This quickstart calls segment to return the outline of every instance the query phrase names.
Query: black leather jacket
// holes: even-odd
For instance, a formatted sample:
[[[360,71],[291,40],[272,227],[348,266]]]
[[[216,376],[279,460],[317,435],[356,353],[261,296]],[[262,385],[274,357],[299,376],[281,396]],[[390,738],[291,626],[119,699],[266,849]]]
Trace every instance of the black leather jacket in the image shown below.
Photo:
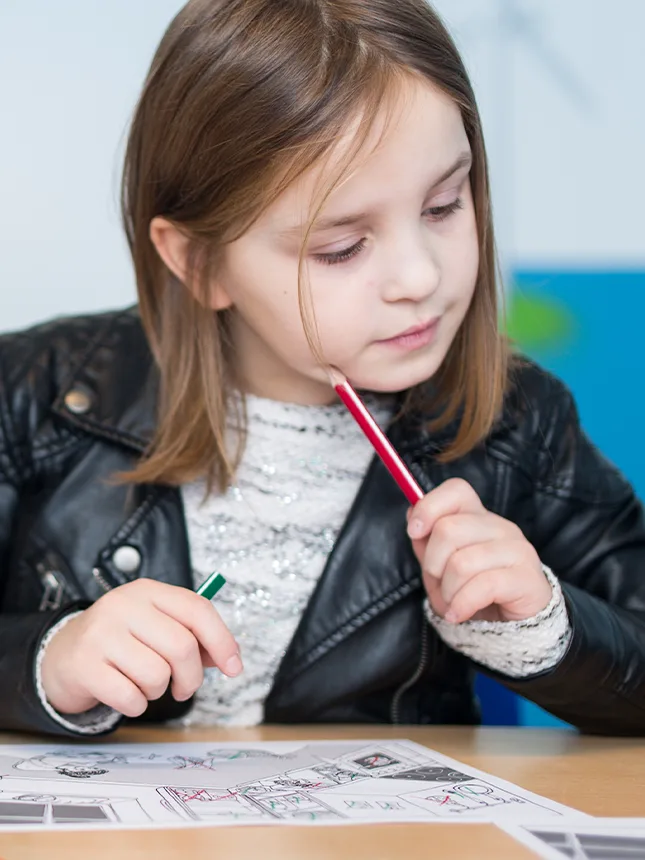
[[[41,707],[34,686],[34,656],[44,632],[73,605],[86,605],[129,578],[113,560],[118,547],[132,546],[141,554],[138,575],[190,588],[191,567],[179,490],[161,486],[123,487],[107,481],[112,474],[130,467],[151,438],[155,419],[155,372],[137,313],[129,310],[57,321],[0,340],[0,728],[65,733]],[[497,676],[506,685],[587,732],[643,734],[645,727],[645,531],[643,512],[629,485],[582,435],[572,397],[560,382],[529,363],[517,370],[501,422],[484,445],[455,463],[440,466],[433,455],[442,440],[427,434],[413,415],[392,425],[390,437],[426,491],[453,475],[467,479],[489,509],[516,522],[562,582],[574,634],[567,654],[555,669],[521,682]],[[476,723],[479,715],[472,688],[474,664],[444,645],[424,619],[422,582],[405,530],[406,500],[379,461],[373,461],[264,705],[266,722],[319,722]],[[146,719],[168,719],[186,710],[167,696],[147,709]]]

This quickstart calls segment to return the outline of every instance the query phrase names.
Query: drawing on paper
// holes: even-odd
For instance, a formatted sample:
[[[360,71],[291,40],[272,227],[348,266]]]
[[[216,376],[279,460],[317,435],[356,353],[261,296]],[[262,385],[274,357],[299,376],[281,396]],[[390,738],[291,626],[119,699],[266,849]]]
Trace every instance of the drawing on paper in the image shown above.
[[[83,751],[72,749],[61,749],[56,751],[34,756],[17,761],[13,766],[17,770],[44,771],[74,778],[88,778],[108,774],[111,769],[127,766],[161,766],[176,769],[196,769],[215,770],[217,766],[223,762],[262,758],[285,760],[284,756],[267,751],[251,749],[247,750],[209,750],[200,756],[138,752],[134,751],[119,753],[102,751]]]
[[[323,741],[217,745],[187,743],[130,745],[0,746],[0,828],[60,827],[179,826],[209,824],[385,822],[467,820],[552,822],[573,811],[408,741]]]

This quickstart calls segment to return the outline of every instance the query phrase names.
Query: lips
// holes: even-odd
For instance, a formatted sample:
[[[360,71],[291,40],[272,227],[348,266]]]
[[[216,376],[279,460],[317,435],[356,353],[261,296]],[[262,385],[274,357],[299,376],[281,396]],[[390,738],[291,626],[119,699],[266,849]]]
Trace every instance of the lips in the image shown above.
[[[422,334],[426,332],[437,324],[440,318],[436,317],[426,322],[415,326],[414,326],[390,338],[384,339],[383,342],[396,341],[400,339]]]

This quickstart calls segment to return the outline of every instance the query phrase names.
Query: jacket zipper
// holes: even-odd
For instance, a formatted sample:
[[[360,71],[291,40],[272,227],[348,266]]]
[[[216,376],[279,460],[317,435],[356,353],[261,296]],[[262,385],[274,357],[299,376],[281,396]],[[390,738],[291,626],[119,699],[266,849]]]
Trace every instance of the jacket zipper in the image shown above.
[[[413,686],[421,677],[428,663],[429,651],[429,624],[424,614],[421,638],[421,651],[419,663],[413,675],[401,685],[394,695],[391,704],[390,714],[391,724],[400,724],[400,705],[401,699],[405,692]]]
[[[92,575],[97,582],[106,594],[115,587],[109,583],[103,573],[99,567],[94,567],[92,571]]]
[[[63,597],[65,589],[65,584],[58,572],[47,568],[42,564],[38,564],[36,567],[43,586],[43,594],[39,606],[39,612],[58,610],[62,605]]]

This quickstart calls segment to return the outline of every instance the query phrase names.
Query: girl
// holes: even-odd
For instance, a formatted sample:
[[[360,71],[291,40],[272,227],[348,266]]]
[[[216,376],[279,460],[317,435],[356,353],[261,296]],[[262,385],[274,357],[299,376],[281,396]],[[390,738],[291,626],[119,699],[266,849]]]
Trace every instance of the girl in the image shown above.
[[[645,725],[645,532],[642,510],[627,483],[583,436],[569,391],[544,371],[511,355],[498,329],[493,237],[484,146],[473,93],[454,44],[424,0],[191,0],[171,25],[158,50],[134,117],[125,163],[123,211],[139,289],[139,309],[59,321],[0,339],[0,531],[2,590],[0,728],[82,735],[109,732],[125,717],[190,723],[327,722],[475,723],[479,718],[471,684],[475,666],[585,731],[641,734]],[[328,367],[337,367],[360,388],[427,495],[412,510],[330,387]],[[215,567],[229,579],[215,607],[193,592]]]

